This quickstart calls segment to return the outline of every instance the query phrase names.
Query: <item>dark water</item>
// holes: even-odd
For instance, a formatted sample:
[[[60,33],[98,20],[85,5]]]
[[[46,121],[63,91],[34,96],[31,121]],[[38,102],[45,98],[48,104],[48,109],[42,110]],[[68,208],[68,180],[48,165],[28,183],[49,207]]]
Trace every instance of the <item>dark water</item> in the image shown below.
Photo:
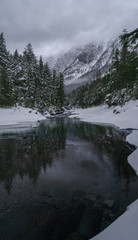
[[[59,118],[45,121],[40,124],[39,128],[28,131],[6,133],[0,134],[0,240],[65,240],[83,240],[88,239],[97,234],[117,218],[121,214],[125,211],[126,207],[138,197],[138,178],[133,169],[127,164],[127,157],[135,148],[125,143],[126,132],[121,132],[111,127],[93,125],[65,118]]]

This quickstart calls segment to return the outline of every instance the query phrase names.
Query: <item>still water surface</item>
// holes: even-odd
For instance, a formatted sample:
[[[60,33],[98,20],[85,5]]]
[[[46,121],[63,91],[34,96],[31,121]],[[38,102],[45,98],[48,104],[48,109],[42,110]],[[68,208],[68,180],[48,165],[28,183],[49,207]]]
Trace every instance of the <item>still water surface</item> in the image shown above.
[[[101,126],[80,122],[79,120],[64,118],[43,121],[37,129],[5,133],[0,135],[0,240],[65,240],[84,240],[90,238],[102,230],[124,212],[127,206],[138,197],[138,178],[133,169],[127,164],[127,157],[135,148],[125,143],[126,132],[122,132],[109,126]]]

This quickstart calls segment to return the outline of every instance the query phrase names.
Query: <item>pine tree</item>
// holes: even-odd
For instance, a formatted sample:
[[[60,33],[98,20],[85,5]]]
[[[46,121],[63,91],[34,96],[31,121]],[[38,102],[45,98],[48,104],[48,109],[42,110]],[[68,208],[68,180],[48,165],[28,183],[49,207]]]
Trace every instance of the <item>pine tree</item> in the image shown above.
[[[51,104],[55,106],[57,101],[57,74],[55,69],[53,70],[52,79],[52,87],[51,92],[52,96],[51,94],[52,97],[51,100]]]
[[[64,82],[64,77],[62,73],[60,73],[59,76],[59,82],[58,93],[58,97],[59,107],[63,107],[65,102],[65,97]]]
[[[12,106],[14,103],[12,88],[11,84],[10,84],[8,71],[4,66],[2,69],[1,67],[0,76],[0,106],[4,107],[8,106]]]
[[[45,106],[46,108],[53,104],[53,88],[54,90],[52,79],[52,75],[50,69],[48,65],[48,63],[46,63],[45,65],[44,63],[43,76],[42,88],[43,98],[43,103],[45,103]]]
[[[52,98],[52,89],[53,91],[52,81],[51,72],[47,63],[45,64],[43,64],[43,61],[41,57],[40,58],[38,65],[38,79],[36,87],[37,91],[36,95],[37,105],[38,109],[42,112],[43,112],[53,103],[51,103],[53,99]]]
[[[13,93],[12,89],[11,76],[9,66],[10,66],[9,59],[9,54],[6,48],[6,45],[3,33],[1,33],[0,36],[0,106],[12,106],[14,103]]]
[[[36,57],[33,51],[32,45],[29,43],[26,47],[24,52],[23,55],[23,69],[24,87],[24,98],[25,106],[28,107],[33,107],[35,106],[36,98],[35,93],[36,95],[36,87],[35,89],[37,78],[37,62]]]
[[[23,74],[22,69],[22,56],[20,55],[19,54],[17,50],[16,49],[13,55],[10,55],[10,65],[11,75],[11,79],[13,87],[13,92],[14,98],[16,103],[20,103],[21,105],[22,91],[22,78]]]
[[[37,66],[35,85],[35,107],[39,109],[41,108],[40,105],[41,105],[42,95],[42,90],[43,74],[43,70],[44,66],[43,61],[41,55],[38,63]]]
[[[137,62],[138,57],[137,53],[133,47],[132,43],[134,43],[138,38],[138,29],[135,30],[135,31],[128,33],[127,33],[126,29],[124,32],[120,37],[121,45],[122,43],[122,48],[120,54],[120,74],[122,83],[125,83],[126,87],[127,85],[129,86],[133,84],[136,78],[136,74]]]
[[[127,69],[128,57],[128,45],[127,36],[127,32],[125,29],[124,32],[120,37],[120,41],[122,45],[122,48],[120,52],[120,79],[122,87],[125,82],[126,85],[127,81],[127,75],[128,67]]]
[[[8,52],[6,48],[6,43],[5,42],[4,35],[2,32],[0,35],[0,69],[4,67],[4,68],[8,66]]]

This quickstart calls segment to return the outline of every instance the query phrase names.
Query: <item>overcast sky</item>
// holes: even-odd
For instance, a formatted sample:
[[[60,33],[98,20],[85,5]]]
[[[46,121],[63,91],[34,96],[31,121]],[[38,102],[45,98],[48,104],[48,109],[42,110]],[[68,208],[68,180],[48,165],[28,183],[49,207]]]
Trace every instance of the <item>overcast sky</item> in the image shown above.
[[[69,49],[71,47],[94,41],[100,41],[109,40],[119,35],[125,27],[129,31],[130,31],[137,27],[138,21],[138,0],[0,0],[0,32],[4,32],[5,37],[8,50],[13,51],[17,49],[21,54],[28,42],[32,44],[35,54],[45,56]]]

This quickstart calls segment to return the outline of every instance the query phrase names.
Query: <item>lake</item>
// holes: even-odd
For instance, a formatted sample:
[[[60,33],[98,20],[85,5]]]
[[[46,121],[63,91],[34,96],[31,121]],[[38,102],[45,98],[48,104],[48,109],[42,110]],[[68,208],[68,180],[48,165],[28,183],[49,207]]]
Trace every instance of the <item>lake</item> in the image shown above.
[[[127,158],[135,148],[124,141],[129,131],[121,131],[110,126],[95,125],[83,122],[76,119],[62,118],[53,118],[41,122],[38,128],[26,129],[14,129],[1,132],[0,137],[0,240],[7,240],[84,240],[89,239],[104,229],[126,210],[126,207],[138,198],[138,178],[135,172],[127,162]]]

